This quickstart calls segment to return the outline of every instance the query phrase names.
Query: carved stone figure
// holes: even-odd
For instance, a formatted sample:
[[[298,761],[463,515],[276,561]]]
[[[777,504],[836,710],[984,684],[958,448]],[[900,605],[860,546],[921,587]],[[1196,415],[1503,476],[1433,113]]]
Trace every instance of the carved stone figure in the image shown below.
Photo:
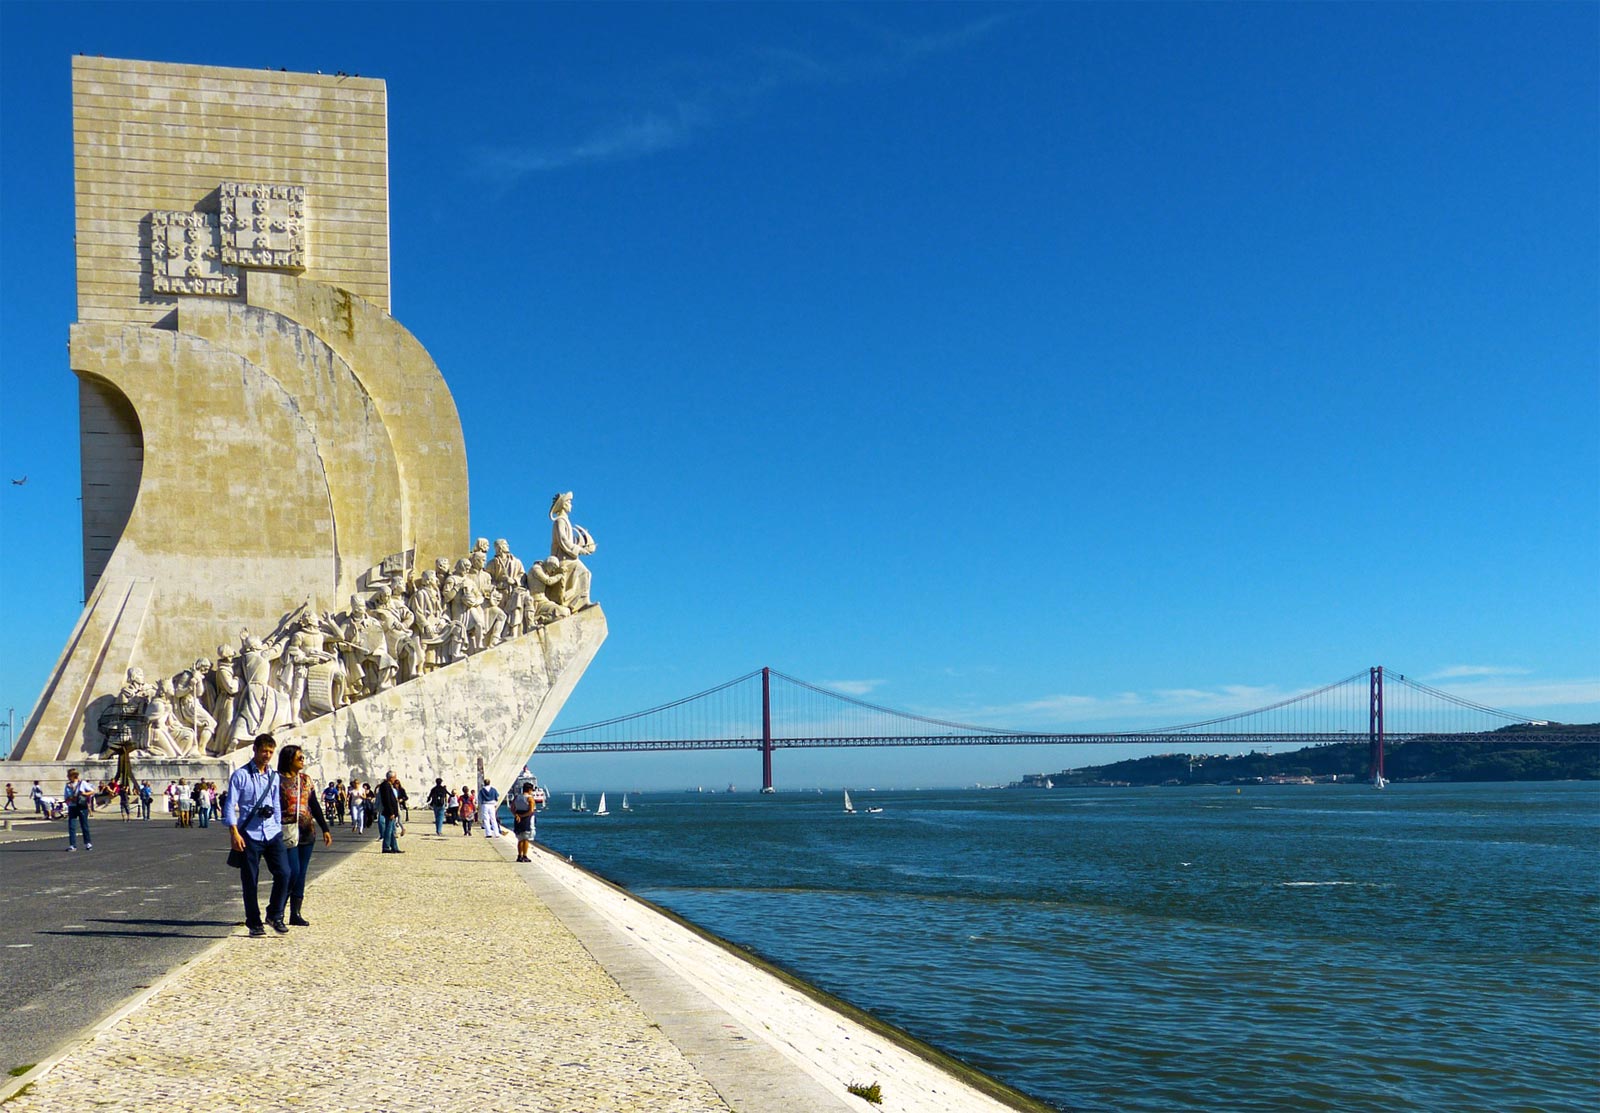
[[[147,682],[143,670],[138,667],[132,667],[127,670],[125,682],[119,692],[117,700],[136,712],[142,712],[147,701],[157,693],[157,686]]]
[[[345,654],[349,682],[359,683],[361,696],[368,696],[386,690],[394,684],[397,661],[389,654],[386,635],[382,624],[369,612],[364,599],[359,596],[353,596],[349,614],[344,625],[342,648]]]
[[[596,545],[588,531],[570,521],[574,493],[569,491],[554,496],[550,511],[552,523],[551,556],[560,561],[565,583],[562,602],[574,612],[593,604],[590,595],[591,574],[579,558],[595,553]]]
[[[384,630],[388,654],[396,661],[396,681],[403,683],[421,674],[423,650],[421,639],[415,631],[413,616],[402,597],[381,586],[376,590],[370,612]]]
[[[345,703],[345,669],[337,654],[327,648],[327,635],[321,627],[319,615],[308,607],[302,614],[286,648],[290,671],[289,694],[291,721],[297,724],[308,718],[334,710]]]
[[[484,605],[485,601],[484,593],[472,568],[470,557],[464,557],[457,561],[454,570],[440,591],[453,622],[459,624],[465,636],[467,653],[474,653],[483,648],[485,625]]]
[[[486,565],[487,551],[476,549],[470,554],[469,574],[473,579],[483,600],[481,607],[480,630],[475,651],[490,647],[500,642],[507,620],[507,614],[500,604],[503,600],[503,593],[497,591],[494,580]]]
[[[199,693],[203,690],[203,676],[195,671],[187,671],[177,675],[172,685],[173,697],[173,713],[193,742],[193,752],[200,753],[208,752],[218,723],[205,707]],[[196,665],[203,663],[209,666],[209,662],[202,658]]]
[[[460,658],[464,650],[464,628],[453,622],[447,612],[440,591],[438,578],[433,568],[423,572],[422,579],[413,593],[411,601],[414,625],[422,641],[425,651],[432,655],[434,666],[448,664]]]
[[[537,561],[527,569],[527,580],[535,625],[541,625],[566,617],[573,612],[565,603],[567,582],[560,560],[552,556],[542,561]]]
[[[252,741],[257,735],[289,722],[290,717],[289,701],[283,692],[272,684],[273,663],[284,653],[284,643],[278,641],[269,647],[262,639],[241,631],[242,650],[238,664],[241,691],[238,697],[231,735],[231,745],[241,745]]]
[[[217,647],[217,662],[206,676],[205,699],[207,709],[218,725],[209,751],[215,755],[225,754],[231,749],[237,698],[242,688],[237,665],[237,655],[232,645],[222,644]]]
[[[146,708],[146,752],[151,755],[173,758],[188,757],[195,750],[194,736],[179,720],[174,710],[174,692],[171,680],[163,680],[148,701]]]
[[[505,538],[494,541],[494,556],[487,567],[490,576],[502,599],[501,606],[506,615],[505,636],[515,636],[532,629],[535,623],[532,603],[526,583],[526,574],[522,562],[512,554]]]

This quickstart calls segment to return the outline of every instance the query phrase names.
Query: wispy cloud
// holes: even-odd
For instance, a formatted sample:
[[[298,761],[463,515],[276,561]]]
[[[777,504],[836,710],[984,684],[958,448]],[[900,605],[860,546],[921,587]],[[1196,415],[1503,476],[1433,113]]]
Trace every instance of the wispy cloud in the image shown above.
[[[945,706],[909,708],[919,714],[984,726],[1018,729],[1067,730],[1110,724],[1126,729],[1154,729],[1249,711],[1293,697],[1304,691],[1235,683],[1211,688],[1174,688],[1095,695],[1060,693],[1007,703],[958,707]],[[1511,674],[1529,670],[1497,669],[1483,672],[1454,674],[1465,682],[1450,685],[1448,692],[1487,706],[1536,717],[1572,721],[1600,714],[1600,678],[1521,680]],[[1568,707],[1582,710],[1563,714]]]
[[[1295,693],[1269,687],[1246,685],[1226,685],[1211,689],[1160,689],[1146,692],[1128,691],[1103,695],[1060,693],[1025,700],[956,710],[945,708],[920,713],[983,725],[1021,729],[1064,729],[1115,720],[1153,728],[1249,710],[1279,701]]]
[[[1428,675],[1427,680],[1442,680],[1468,678],[1528,675],[1531,670],[1519,667],[1484,665],[1463,665],[1449,666]]]
[[[968,47],[1015,17],[1015,12],[1002,12],[936,31],[908,34],[852,19],[860,40],[822,53],[787,47],[760,47],[707,64],[679,68],[677,73],[659,75],[648,90],[635,94],[633,104],[618,108],[574,138],[551,142],[501,145],[476,151],[476,170],[504,187],[527,175],[599,163],[628,161],[687,146],[713,131],[754,114],[783,91],[811,86],[840,85],[893,76],[929,59]]]
[[[1534,717],[1560,720],[1571,719],[1557,710],[1562,708],[1592,705],[1577,718],[1595,715],[1600,707],[1600,678],[1579,678],[1575,679],[1530,680],[1522,681],[1509,679],[1457,685],[1453,685],[1447,690],[1452,694],[1492,707],[1526,713]]]
[[[882,679],[846,679],[844,680],[830,680],[822,682],[821,686],[847,695],[858,696],[865,696],[886,682]]]

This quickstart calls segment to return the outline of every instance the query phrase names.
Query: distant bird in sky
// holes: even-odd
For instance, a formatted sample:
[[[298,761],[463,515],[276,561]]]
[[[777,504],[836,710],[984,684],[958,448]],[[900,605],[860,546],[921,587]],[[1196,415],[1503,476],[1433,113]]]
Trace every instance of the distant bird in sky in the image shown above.
[[[13,485],[20,486],[24,485],[28,481],[28,476],[24,475],[21,479],[14,479],[11,481]]]

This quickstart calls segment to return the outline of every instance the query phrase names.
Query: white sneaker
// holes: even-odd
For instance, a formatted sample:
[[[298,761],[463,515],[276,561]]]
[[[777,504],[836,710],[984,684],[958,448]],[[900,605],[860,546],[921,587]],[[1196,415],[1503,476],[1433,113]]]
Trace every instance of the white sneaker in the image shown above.
[[[92,850],[93,846],[92,842],[85,842],[85,850]]]
[[[77,847],[74,845],[70,845],[65,849],[69,852],[77,851]]]

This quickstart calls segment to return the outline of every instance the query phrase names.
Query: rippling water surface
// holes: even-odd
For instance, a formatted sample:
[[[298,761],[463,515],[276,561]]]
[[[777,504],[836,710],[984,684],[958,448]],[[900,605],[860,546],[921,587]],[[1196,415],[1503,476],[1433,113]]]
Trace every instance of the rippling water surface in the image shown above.
[[[839,795],[630,796],[636,810],[599,819],[554,809],[540,816],[539,839],[587,866],[1061,1109],[1137,1111],[1222,1110],[1596,1110],[1600,1045],[1600,786],[1588,784],[1307,787],[858,793],[883,814],[844,816]]]

